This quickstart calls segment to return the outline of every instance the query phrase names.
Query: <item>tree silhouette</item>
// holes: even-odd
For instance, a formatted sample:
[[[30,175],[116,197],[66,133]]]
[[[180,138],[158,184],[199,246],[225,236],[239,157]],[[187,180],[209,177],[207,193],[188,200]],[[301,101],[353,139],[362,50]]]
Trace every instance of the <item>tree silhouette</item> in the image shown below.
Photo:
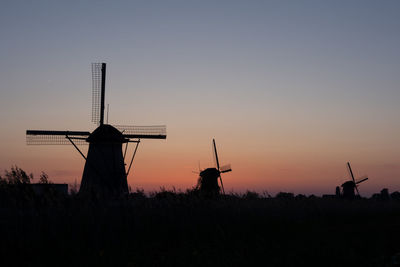
[[[51,184],[50,179],[49,181],[49,177],[43,170],[39,178],[39,184]]]
[[[5,171],[5,177],[6,181],[10,184],[17,184],[15,185],[22,184],[30,184],[31,180],[33,179],[33,175],[32,173],[28,174],[23,170],[17,166],[15,165],[16,166],[12,166],[10,171],[6,170]]]

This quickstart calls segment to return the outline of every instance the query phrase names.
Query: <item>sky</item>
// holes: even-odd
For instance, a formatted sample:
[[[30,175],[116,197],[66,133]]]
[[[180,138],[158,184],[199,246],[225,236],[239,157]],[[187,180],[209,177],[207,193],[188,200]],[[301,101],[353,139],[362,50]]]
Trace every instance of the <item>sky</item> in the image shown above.
[[[109,106],[109,123],[127,125],[167,125],[167,140],[142,140],[127,182],[134,189],[157,190],[161,187],[185,190],[196,185],[198,168],[214,167],[211,143],[215,137],[221,164],[232,164],[232,172],[222,175],[226,192],[242,192],[252,190],[274,194],[281,191],[314,195],[333,194],[336,187],[350,178],[345,163],[351,162],[356,178],[366,175],[370,178],[359,187],[361,195],[369,195],[387,187],[391,191],[400,190],[400,122],[398,118],[400,94],[400,2],[360,0],[332,1],[120,1],[0,1],[0,138],[0,172],[15,165],[38,176],[44,170],[53,182],[66,183],[80,182],[85,161],[72,145],[52,146],[26,146],[25,135],[26,129],[93,131],[97,126],[91,122],[91,62],[107,62],[106,102]],[[81,146],[82,151],[87,152],[87,146]]]

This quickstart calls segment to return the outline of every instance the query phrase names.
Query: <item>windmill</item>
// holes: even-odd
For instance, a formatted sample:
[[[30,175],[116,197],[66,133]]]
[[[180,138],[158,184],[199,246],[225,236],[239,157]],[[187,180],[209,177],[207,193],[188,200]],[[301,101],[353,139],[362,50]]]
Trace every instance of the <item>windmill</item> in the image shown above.
[[[93,194],[99,196],[103,196],[107,195],[118,196],[128,193],[127,175],[128,175],[139,144],[141,139],[166,139],[166,126],[136,126],[110,125],[104,123],[105,86],[106,76],[106,63],[92,63],[92,121],[98,126],[93,132],[85,131],[66,131],[44,130],[27,130],[26,135],[27,145],[59,145],[72,144],[85,160],[85,164],[79,193],[86,194]],[[136,143],[128,169],[126,169],[125,159],[129,143]],[[89,145],[87,156],[84,155],[77,145],[83,145],[84,143]],[[122,151],[123,144],[125,144],[124,154]]]
[[[358,188],[358,184],[359,184],[369,179],[367,178],[369,177],[364,177],[357,181],[355,179],[349,162],[347,162],[347,166],[352,179],[342,184],[341,186],[343,189],[343,197],[346,198],[352,199],[355,197],[355,193],[354,190],[356,190],[358,196],[360,196]]]
[[[204,193],[211,195],[216,195],[220,192],[220,188],[218,184],[218,178],[219,178],[221,186],[222,193],[225,194],[222,180],[221,173],[224,173],[232,171],[230,164],[226,165],[220,167],[215,140],[213,138],[213,152],[215,163],[215,168],[208,168],[204,170],[200,170],[200,166],[199,169],[200,173],[199,174],[198,189]]]

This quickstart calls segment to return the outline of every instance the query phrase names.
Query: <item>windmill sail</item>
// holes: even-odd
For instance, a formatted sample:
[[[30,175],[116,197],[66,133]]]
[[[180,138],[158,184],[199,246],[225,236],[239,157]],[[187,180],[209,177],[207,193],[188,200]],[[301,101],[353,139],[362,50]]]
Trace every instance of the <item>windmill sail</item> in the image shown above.
[[[213,153],[216,166],[217,170],[220,170],[219,161],[216,147],[215,140],[214,138],[213,141]]]
[[[117,125],[112,125],[117,129],[127,138],[151,139],[166,139],[166,126],[162,125],[158,126],[137,126]]]
[[[347,162],[348,169],[350,173],[352,179],[355,184],[355,181],[353,173],[349,162]]]
[[[349,162],[347,162],[347,164],[349,171],[351,175],[352,180],[354,183],[354,185],[358,195],[360,195],[359,192],[358,187],[357,189],[357,184],[356,184],[354,176]]]
[[[366,177],[356,182],[356,184],[362,183],[363,182],[369,179]]]
[[[223,194],[225,194],[224,189],[223,183],[221,175],[220,167],[219,162],[217,151],[215,140],[214,138],[213,140],[213,144],[214,158],[216,162],[216,167],[218,171],[221,185],[221,187]]]
[[[72,139],[76,144],[87,144],[86,139],[90,133],[85,131],[57,131],[35,130],[26,130],[26,141],[28,145],[67,145],[71,144],[68,138]]]
[[[230,164],[226,164],[228,165],[224,165],[220,167],[220,172],[223,173],[232,171],[231,166]]]
[[[92,122],[98,125],[103,123],[104,117],[104,104],[105,84],[105,71],[106,63],[92,63]]]

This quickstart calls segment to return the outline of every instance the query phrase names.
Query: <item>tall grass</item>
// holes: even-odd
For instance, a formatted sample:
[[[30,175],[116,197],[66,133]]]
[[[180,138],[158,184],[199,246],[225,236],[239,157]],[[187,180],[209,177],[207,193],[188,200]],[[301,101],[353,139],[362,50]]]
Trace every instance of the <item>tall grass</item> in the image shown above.
[[[277,198],[250,192],[240,195],[231,194],[214,198],[204,198],[192,189],[185,192],[163,190],[147,195],[141,190],[134,191],[128,196],[117,199],[98,199],[84,198],[77,195],[62,195],[52,191],[38,196],[29,191],[29,187],[21,185],[8,185],[3,179],[0,188],[0,266],[110,266],[337,266],[384,266],[390,262],[392,256],[400,251],[400,201],[394,200],[360,199],[352,201],[313,197],[298,197],[281,194]]]

